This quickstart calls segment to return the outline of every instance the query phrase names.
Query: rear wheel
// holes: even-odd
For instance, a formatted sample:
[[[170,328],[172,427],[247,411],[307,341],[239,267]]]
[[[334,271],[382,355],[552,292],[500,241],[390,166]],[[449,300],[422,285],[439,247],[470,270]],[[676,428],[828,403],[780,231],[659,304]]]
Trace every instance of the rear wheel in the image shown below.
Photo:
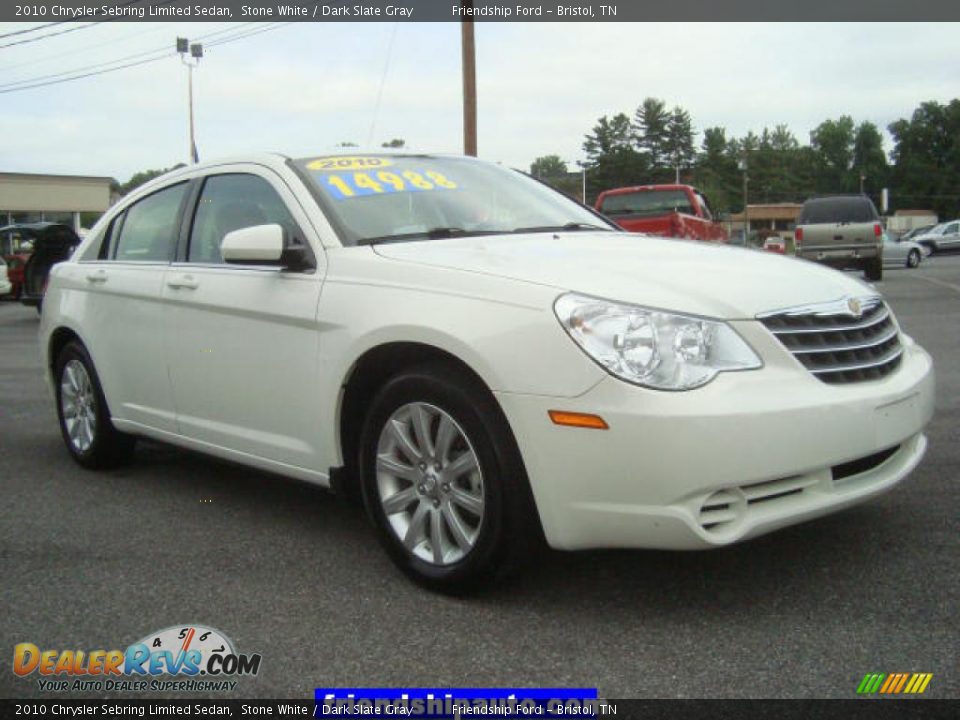
[[[876,257],[866,261],[864,265],[864,275],[867,280],[873,282],[881,281],[883,276],[882,257]]]
[[[80,465],[91,469],[112,467],[128,459],[135,445],[135,438],[117,431],[112,423],[99,380],[89,355],[84,347],[78,342],[71,342],[64,347],[57,359],[54,372],[58,415],[62,436],[69,452]]]
[[[911,250],[908,255],[906,264],[908,268],[914,268],[918,267],[921,261],[921,256],[919,250]]]
[[[465,593],[487,583],[525,557],[534,545],[529,527],[536,525],[523,468],[508,429],[498,419],[503,417],[489,393],[445,366],[427,366],[405,371],[389,380],[375,397],[363,431],[361,460],[364,503],[392,560],[411,578],[430,589],[450,593]]]

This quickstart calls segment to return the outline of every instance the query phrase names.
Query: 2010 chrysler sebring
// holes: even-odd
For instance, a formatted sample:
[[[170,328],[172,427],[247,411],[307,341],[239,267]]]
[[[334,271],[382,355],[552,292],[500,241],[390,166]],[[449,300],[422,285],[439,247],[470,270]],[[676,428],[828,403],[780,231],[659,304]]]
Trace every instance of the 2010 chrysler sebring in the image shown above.
[[[126,197],[106,214],[70,259],[53,269],[41,321],[42,350],[67,449],[83,467],[104,467],[127,457],[137,436],[154,438],[361,496],[391,558],[414,579],[437,590],[455,591],[485,583],[544,538],[555,549],[626,547],[693,549],[724,545],[859,503],[892,487],[918,465],[927,445],[922,430],[933,412],[934,376],[930,356],[900,329],[889,308],[873,288],[827,267],[750,250],[633,235],[521,173],[467,158],[406,154],[292,158],[270,155],[196,165],[167,174]]]

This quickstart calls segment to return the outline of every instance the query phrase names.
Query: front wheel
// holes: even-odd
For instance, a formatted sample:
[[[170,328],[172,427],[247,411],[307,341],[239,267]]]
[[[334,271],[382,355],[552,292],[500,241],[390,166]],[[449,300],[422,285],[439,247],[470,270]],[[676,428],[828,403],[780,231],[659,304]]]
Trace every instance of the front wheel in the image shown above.
[[[877,257],[866,261],[864,267],[864,275],[866,280],[873,282],[881,281],[883,277],[882,257]]]
[[[911,250],[908,255],[906,264],[908,268],[917,268],[921,261],[921,256],[919,250]]]
[[[536,524],[522,465],[498,407],[485,389],[443,366],[428,366],[403,372],[387,382],[374,399],[362,435],[361,463],[364,503],[392,560],[411,578],[430,589],[450,593],[468,592],[490,581],[530,550],[530,528]]]
[[[119,432],[113,426],[101,386],[90,356],[82,345],[76,342],[71,342],[65,346],[58,356],[55,366],[56,395],[58,416],[62,436],[69,452],[80,465],[93,469],[112,467],[129,458],[135,442],[133,437]]]

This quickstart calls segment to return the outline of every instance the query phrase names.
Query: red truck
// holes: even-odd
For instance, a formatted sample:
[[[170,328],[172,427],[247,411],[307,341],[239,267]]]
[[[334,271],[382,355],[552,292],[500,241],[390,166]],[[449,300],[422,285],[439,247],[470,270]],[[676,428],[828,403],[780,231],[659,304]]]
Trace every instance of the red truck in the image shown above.
[[[601,192],[596,203],[596,210],[605,215],[628,231],[669,237],[717,242],[727,242],[728,236],[723,226],[714,220],[705,197],[692,186],[677,184],[662,184],[618,188]]]

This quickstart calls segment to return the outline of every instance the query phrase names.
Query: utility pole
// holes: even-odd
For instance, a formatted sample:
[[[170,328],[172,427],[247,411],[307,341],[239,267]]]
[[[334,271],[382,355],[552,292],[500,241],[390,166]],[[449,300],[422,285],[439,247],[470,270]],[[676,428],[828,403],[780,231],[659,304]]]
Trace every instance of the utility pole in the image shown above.
[[[192,77],[194,68],[198,66],[203,54],[202,43],[190,44],[188,39],[178,37],[176,43],[177,50],[180,55],[181,61],[188,69],[188,99],[189,121],[189,155],[192,163],[197,163],[199,159],[195,139]]]
[[[471,15],[467,14],[468,19],[461,21],[462,66],[463,80],[463,111],[464,155],[477,157],[477,116],[476,79],[476,65],[474,31],[474,23]],[[462,4],[468,11],[473,9],[473,0],[464,0]]]

